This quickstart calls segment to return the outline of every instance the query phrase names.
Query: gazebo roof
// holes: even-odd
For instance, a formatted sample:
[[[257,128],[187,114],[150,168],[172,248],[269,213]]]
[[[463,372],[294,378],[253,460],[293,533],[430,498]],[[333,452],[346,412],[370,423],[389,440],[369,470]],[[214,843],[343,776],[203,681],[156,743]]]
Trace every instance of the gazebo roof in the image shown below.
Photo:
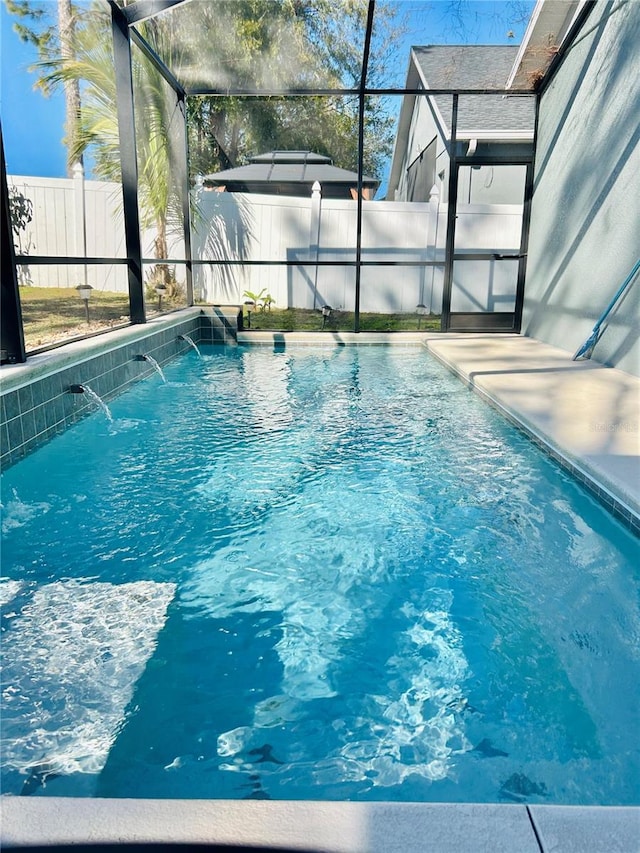
[[[323,198],[352,198],[357,189],[358,179],[357,173],[334,166],[330,157],[307,151],[274,151],[252,157],[247,165],[230,169],[204,176],[204,185],[211,188],[224,187],[226,191],[309,197],[316,181],[321,184]],[[379,181],[371,177],[363,176],[363,187],[372,197],[379,186]]]

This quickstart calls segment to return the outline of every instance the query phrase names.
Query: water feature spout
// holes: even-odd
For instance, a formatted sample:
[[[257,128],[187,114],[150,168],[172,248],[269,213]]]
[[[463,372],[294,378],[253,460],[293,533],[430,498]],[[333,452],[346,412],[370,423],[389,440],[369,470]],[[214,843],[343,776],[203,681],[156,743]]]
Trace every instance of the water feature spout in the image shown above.
[[[202,357],[201,353],[198,347],[190,336],[185,334],[181,334],[178,336],[178,340],[183,340],[187,342],[196,352],[201,359]]]
[[[75,394],[84,394],[102,410],[109,422],[114,422],[109,408],[99,395],[94,392],[88,385],[74,384],[69,387],[68,392]]]
[[[151,356],[147,354],[138,354],[134,360],[139,361],[145,361],[152,365],[153,367],[160,376],[163,382],[166,383],[166,378],[160,366],[156,360]]]

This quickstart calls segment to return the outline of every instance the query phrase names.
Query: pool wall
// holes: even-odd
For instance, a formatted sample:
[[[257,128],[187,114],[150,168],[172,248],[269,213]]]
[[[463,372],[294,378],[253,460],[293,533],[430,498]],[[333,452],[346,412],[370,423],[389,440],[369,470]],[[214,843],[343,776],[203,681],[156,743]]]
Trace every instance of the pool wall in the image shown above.
[[[95,409],[95,405],[85,395],[68,393],[72,384],[85,384],[106,401],[118,395],[132,384],[152,374],[155,368],[149,363],[135,360],[138,354],[150,354],[161,366],[190,348],[190,344],[178,337],[187,334],[197,343],[212,344],[236,343],[240,309],[234,306],[207,306],[190,309],[155,319],[146,324],[132,326],[103,335],[69,344],[64,347],[30,357],[26,365],[3,366],[0,372],[0,469],[5,469]]]

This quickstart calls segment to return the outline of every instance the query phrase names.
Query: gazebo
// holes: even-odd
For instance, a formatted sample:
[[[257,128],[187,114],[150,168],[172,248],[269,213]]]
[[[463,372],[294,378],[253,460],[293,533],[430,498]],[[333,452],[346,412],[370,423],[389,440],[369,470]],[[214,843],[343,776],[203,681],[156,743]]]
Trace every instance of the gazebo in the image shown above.
[[[253,193],[302,197],[310,197],[313,185],[316,181],[321,184],[323,198],[344,199],[357,199],[358,173],[334,166],[330,157],[307,151],[273,151],[250,158],[249,164],[204,176],[204,187],[218,191]],[[364,199],[373,199],[380,182],[374,178],[362,176],[362,194]]]

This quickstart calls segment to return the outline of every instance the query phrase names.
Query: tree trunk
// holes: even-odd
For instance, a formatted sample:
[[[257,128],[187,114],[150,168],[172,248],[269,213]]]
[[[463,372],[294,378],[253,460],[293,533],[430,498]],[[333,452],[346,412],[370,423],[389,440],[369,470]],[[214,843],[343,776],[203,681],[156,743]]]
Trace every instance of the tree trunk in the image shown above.
[[[175,296],[174,281],[170,268],[167,264],[156,264],[151,276],[151,280],[154,286],[163,285],[167,288],[167,296],[171,297]],[[168,253],[168,249],[166,231],[166,223],[164,219],[160,218],[157,222],[157,235],[154,241],[154,245],[156,258],[162,259],[167,257]]]
[[[67,172],[69,177],[73,177],[73,166],[78,162],[82,164],[83,160],[82,155],[76,153],[81,104],[80,97],[80,88],[78,80],[65,80],[64,85],[66,120],[65,124],[67,156]],[[75,59],[75,21],[71,4],[71,0],[58,0],[58,18],[61,52],[62,59]]]

